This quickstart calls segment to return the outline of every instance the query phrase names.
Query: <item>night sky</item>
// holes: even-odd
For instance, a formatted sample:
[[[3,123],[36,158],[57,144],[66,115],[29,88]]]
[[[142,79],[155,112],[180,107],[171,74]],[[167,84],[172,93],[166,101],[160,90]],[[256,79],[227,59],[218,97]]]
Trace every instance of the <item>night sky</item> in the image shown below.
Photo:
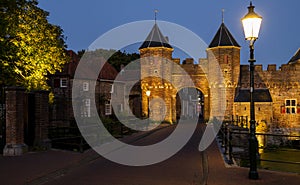
[[[129,0],[125,1],[121,0],[109,0],[105,1],[101,0],[40,0],[39,6],[46,11],[50,12],[49,21],[53,24],[61,26],[67,39],[68,48],[76,51],[88,48],[93,41],[106,32],[121,25],[135,21],[149,20],[154,19],[154,9],[159,11],[157,16],[158,20],[172,22],[188,28],[199,36],[208,44],[210,43],[222,21],[222,9],[225,9],[225,23],[237,41],[241,46],[241,63],[246,64],[249,56],[248,43],[244,39],[243,31],[240,19],[248,12],[249,0],[190,0],[186,1],[178,0]],[[259,39],[255,44],[255,49],[256,59],[258,64],[263,64],[265,69],[267,64],[277,64],[279,65],[287,63],[300,46],[299,27],[299,13],[300,1],[294,0],[282,1],[284,0],[253,0],[253,5],[256,6],[255,11],[263,17],[263,21]]]

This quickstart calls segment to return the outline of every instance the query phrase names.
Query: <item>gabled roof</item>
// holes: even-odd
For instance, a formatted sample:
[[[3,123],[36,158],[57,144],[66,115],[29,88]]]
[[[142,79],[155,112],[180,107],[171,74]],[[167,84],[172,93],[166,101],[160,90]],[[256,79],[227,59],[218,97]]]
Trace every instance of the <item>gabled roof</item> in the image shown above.
[[[270,93],[268,89],[255,89],[253,93],[253,98],[254,102],[272,102],[272,98]],[[250,89],[239,89],[234,100],[234,102],[250,102]]]
[[[297,62],[299,59],[300,61],[300,47],[295,54],[290,60],[288,63],[289,64],[293,64]]]
[[[144,42],[143,43],[140,47],[139,49],[154,47],[161,47],[172,48],[172,46],[171,46],[166,38],[167,37],[164,37],[159,28],[157,24],[155,23],[151,31]]]
[[[234,38],[230,32],[227,28],[223,22],[220,27],[212,41],[209,46],[209,48],[211,48],[221,46],[233,46],[240,47],[240,46]]]
[[[97,69],[90,66],[93,66],[96,62],[101,64],[100,65],[101,70],[98,77],[98,80],[114,80],[118,74],[117,70],[107,62],[106,61],[103,57],[85,57],[87,58],[82,57],[81,60],[75,52],[70,50],[71,51],[67,51],[68,56],[70,57],[70,61],[66,63],[65,64],[62,71],[61,72],[57,71],[53,76],[68,76],[72,79],[74,78],[77,66],[78,66],[79,62],[83,62],[82,63],[86,62],[87,64],[82,67],[80,71],[78,71],[79,75],[87,79],[93,79],[93,75]]]

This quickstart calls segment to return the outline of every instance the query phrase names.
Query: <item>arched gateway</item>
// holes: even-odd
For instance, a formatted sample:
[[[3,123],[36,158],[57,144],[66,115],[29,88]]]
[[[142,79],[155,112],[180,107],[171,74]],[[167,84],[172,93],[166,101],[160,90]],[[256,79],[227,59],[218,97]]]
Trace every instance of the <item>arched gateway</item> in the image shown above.
[[[161,120],[160,116],[164,116],[163,120],[172,123],[180,116],[188,116],[192,117],[200,114],[201,119],[206,120],[213,116],[217,116],[222,112],[220,109],[225,106],[225,116],[228,115],[233,115],[233,105],[235,94],[235,90],[238,83],[240,67],[240,47],[235,40],[226,27],[223,22],[207,50],[207,58],[199,60],[199,64],[194,64],[193,59],[187,59],[180,63],[180,59],[176,59],[172,57],[174,49],[168,42],[168,38],[163,35],[156,22],[146,39],[139,48],[141,60],[140,61],[141,70],[142,114],[145,116],[149,116],[153,119]],[[197,93],[196,97],[189,96],[189,88],[185,86],[185,78],[190,77],[194,84],[193,88],[197,88]],[[186,73],[182,73],[177,71],[174,65],[179,65]],[[222,80],[220,80],[215,69],[221,71]],[[180,99],[177,94],[182,91],[183,97]],[[182,84],[176,87],[172,86],[173,83]],[[229,116],[224,119],[231,119],[231,116]],[[188,105],[187,99],[191,100]]]

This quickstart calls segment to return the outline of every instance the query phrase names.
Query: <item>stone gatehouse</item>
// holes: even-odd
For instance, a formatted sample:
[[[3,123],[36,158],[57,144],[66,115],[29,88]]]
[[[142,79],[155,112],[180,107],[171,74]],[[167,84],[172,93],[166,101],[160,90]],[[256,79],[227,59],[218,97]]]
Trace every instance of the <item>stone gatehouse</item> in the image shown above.
[[[157,104],[150,108],[165,111],[166,115],[164,119],[169,122],[176,122],[177,116],[193,116],[193,113],[200,113],[203,119],[208,119],[213,116],[218,116],[218,107],[225,106],[225,120],[234,120],[241,119],[248,120],[250,117],[250,76],[249,65],[240,65],[240,47],[224,23],[221,24],[217,32],[206,50],[208,56],[196,62],[191,59],[186,59],[182,62],[178,59],[172,57],[174,49],[169,43],[167,38],[163,35],[156,23],[155,23],[147,38],[139,48],[141,59],[141,85],[142,113],[147,116],[149,112],[148,108],[148,104],[151,98],[160,98],[164,100],[165,105]],[[256,108],[256,122],[265,129],[281,128],[300,129],[300,77],[300,48],[287,64],[283,64],[278,70],[275,64],[268,65],[267,70],[263,70],[263,65],[255,65],[255,89],[254,96]],[[163,60],[169,60],[179,65],[186,71],[193,81],[198,92],[198,97],[189,97],[196,100],[190,105],[185,103],[184,99],[179,100],[177,94],[181,89],[172,88],[172,83],[182,80],[185,76],[177,75],[172,64],[163,62]],[[211,76],[217,62],[223,77],[222,81],[207,80]],[[216,89],[222,87],[225,93],[221,96]],[[151,91],[150,97],[146,96],[146,91]]]

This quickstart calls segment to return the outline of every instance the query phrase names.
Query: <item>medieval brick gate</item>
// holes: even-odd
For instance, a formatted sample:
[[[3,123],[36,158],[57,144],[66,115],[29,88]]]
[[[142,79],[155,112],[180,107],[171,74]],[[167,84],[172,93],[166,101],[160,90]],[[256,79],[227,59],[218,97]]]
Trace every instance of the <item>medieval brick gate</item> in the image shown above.
[[[5,156],[15,156],[20,155],[27,152],[28,148],[47,149],[51,148],[51,143],[48,138],[49,116],[48,91],[43,91],[25,92],[25,89],[20,87],[8,87],[6,88],[1,88],[0,99],[0,152]]]

